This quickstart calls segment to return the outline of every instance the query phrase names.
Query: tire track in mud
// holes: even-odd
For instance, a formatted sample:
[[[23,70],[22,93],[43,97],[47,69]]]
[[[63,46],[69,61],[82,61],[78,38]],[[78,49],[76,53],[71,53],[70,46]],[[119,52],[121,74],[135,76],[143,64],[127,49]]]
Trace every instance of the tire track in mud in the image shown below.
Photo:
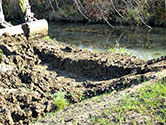
[[[5,60],[0,65],[1,66],[3,65],[12,67],[12,70],[6,71],[0,71],[0,122],[3,124],[28,124],[32,120],[34,120],[46,115],[46,113],[56,110],[56,101],[49,95],[55,93],[59,91],[63,91],[66,93],[66,97],[70,102],[75,103],[81,101],[83,95],[86,99],[103,93],[112,91],[117,90],[121,90],[130,86],[142,83],[143,81],[153,79],[153,74],[155,74],[159,71],[165,68],[166,60],[164,56],[158,59],[147,62],[128,55],[124,55],[115,53],[93,53],[89,51],[85,50],[81,50],[71,45],[68,45],[54,41],[48,41],[43,39],[27,42],[24,37],[20,36],[11,37],[7,36],[2,36],[0,39],[0,49],[2,49],[5,55]]]

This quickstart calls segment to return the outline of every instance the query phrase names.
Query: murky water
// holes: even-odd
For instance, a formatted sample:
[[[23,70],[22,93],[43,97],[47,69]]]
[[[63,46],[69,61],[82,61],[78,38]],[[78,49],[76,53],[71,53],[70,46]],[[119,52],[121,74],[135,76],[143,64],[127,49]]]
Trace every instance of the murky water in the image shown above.
[[[166,55],[166,28],[154,28],[150,31],[146,28],[135,28],[124,26],[118,26],[114,29],[113,29],[107,25],[103,24],[90,24],[90,25],[70,23],[65,24],[59,23],[55,23],[57,24],[51,24],[49,28],[49,35],[59,41],[67,43],[76,45],[80,48],[86,48],[92,51],[97,51],[104,52],[108,50],[108,48],[112,48],[116,47],[121,48],[125,48],[125,50],[130,52],[131,54],[132,55],[142,59],[150,59],[155,58]]]

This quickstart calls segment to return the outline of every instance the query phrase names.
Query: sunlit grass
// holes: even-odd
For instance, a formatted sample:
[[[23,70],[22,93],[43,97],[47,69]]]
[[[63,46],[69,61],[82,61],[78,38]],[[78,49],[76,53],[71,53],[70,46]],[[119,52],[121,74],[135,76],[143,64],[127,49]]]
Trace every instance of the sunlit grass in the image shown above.
[[[130,55],[132,53],[128,51],[127,52],[126,48],[119,48],[113,47],[115,48],[109,48],[105,51],[109,52],[113,52],[122,54],[126,54]]]
[[[58,109],[58,110],[62,110],[68,105],[68,101],[66,100],[64,94],[65,96],[64,92],[60,92],[62,91],[58,92],[52,95],[52,96],[54,99],[56,103],[56,105]]]
[[[49,37],[51,36],[47,36],[45,37],[44,38],[44,39],[50,41],[51,40],[52,41],[56,41],[56,39],[54,38]]]
[[[147,120],[145,120],[146,124],[159,123],[163,124],[166,123],[166,84],[164,83],[157,83],[150,86],[147,86],[142,88],[138,91],[137,91],[135,95],[131,94],[128,95],[112,107],[104,110],[104,115],[97,117],[96,116],[93,120],[95,123],[106,124],[110,123],[112,121],[108,118],[110,118],[113,116],[116,123],[121,124],[126,124],[128,120],[134,124],[137,124],[137,120],[139,117],[143,117]],[[129,117],[134,114],[135,114],[135,121],[131,121],[133,120]]]

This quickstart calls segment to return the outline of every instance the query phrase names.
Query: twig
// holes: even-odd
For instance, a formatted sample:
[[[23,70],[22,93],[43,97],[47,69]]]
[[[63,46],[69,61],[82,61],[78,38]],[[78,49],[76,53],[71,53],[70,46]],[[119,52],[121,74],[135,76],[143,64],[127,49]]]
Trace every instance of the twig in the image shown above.
[[[77,1],[78,0],[74,0],[75,4],[76,4],[77,8],[82,15],[90,22],[91,20],[82,12],[80,7]]]
[[[102,11],[101,13],[103,18],[110,27],[114,28],[114,27],[111,23],[110,25],[109,21],[105,18],[103,10],[97,3],[97,7]]]
[[[116,8],[112,0],[109,0],[111,4],[114,9],[118,14],[120,17],[124,18],[122,14],[120,14],[118,10]]]

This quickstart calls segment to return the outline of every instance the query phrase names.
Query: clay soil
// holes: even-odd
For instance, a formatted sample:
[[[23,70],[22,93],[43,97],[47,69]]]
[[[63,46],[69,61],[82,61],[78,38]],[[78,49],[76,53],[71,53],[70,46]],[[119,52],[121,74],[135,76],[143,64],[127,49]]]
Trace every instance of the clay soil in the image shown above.
[[[46,40],[44,39],[27,41],[23,36],[17,36],[11,37],[6,34],[0,37],[0,48],[4,54],[1,60],[0,67],[0,123],[5,124],[29,124],[31,121],[36,120],[44,116],[49,112],[53,112],[57,110],[56,102],[51,95],[60,91],[65,92],[65,96],[68,101],[75,104],[77,106],[82,99],[86,99],[103,94],[104,93],[114,91],[122,91],[126,88],[130,88],[132,86],[136,86],[144,81],[148,81],[153,79],[157,80],[159,79],[158,72],[164,72],[166,67],[166,57],[163,57],[147,61],[141,60],[128,55],[109,52],[107,53],[94,53],[87,50],[81,50],[71,45],[67,45],[56,41]],[[88,123],[87,117],[82,122]],[[86,110],[88,111],[85,107],[80,112]],[[89,108],[89,112],[92,108],[92,104]],[[96,107],[100,107],[100,105],[95,104]],[[54,121],[58,122],[58,117]],[[164,75],[161,79],[165,80]],[[71,110],[73,108],[67,107]],[[72,120],[70,120],[72,124]]]

